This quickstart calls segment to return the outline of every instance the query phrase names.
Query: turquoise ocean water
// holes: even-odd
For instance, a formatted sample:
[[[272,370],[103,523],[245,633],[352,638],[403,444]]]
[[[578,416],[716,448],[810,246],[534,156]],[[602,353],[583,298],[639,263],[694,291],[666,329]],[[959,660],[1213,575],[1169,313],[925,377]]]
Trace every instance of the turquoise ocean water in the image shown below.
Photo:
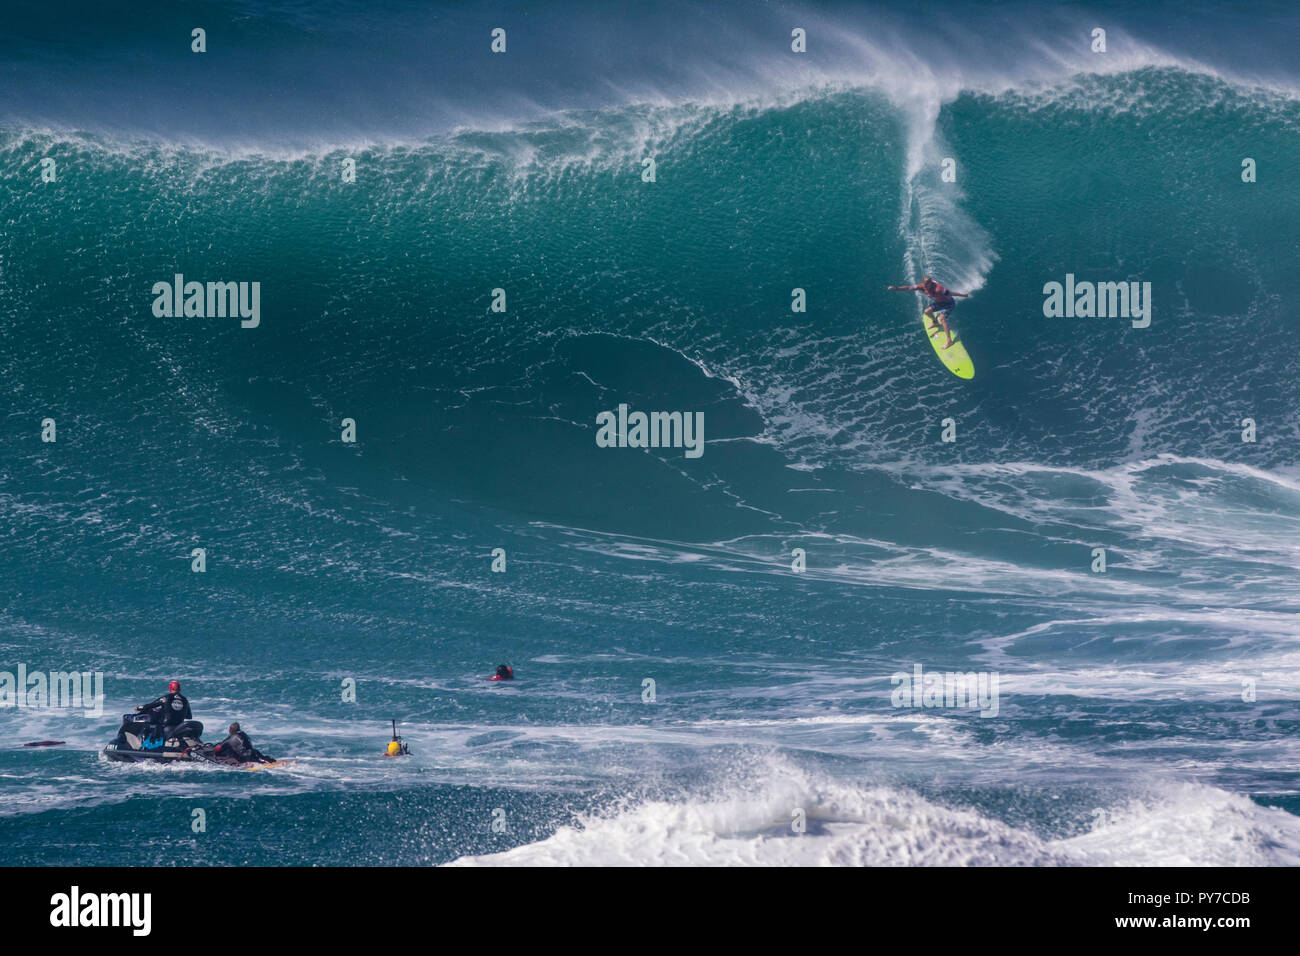
[[[1218,46],[1176,21],[1123,22],[1121,8],[976,16],[961,38],[958,7],[926,7],[945,29],[922,45],[902,9],[678,7],[640,15],[518,7],[468,12],[290,5],[160,10],[147,31],[88,21],[65,36],[20,4],[27,41],[0,44],[10,85],[0,118],[0,669],[103,671],[107,698],[102,717],[38,708],[0,710],[0,831],[8,863],[358,864],[500,862],[1296,864],[1299,860],[1300,366],[1295,349],[1300,108],[1287,63],[1243,54],[1256,23],[1218,10]],[[122,714],[178,677],[209,734],[238,718],[260,748],[296,763],[270,772],[109,764],[99,754]],[[625,402],[637,409],[704,411],[705,454],[596,448],[595,415]],[[261,323],[153,316],[151,287],[179,272],[192,280],[261,281]],[[883,291],[927,272],[971,295],[952,316],[979,371],[969,384],[947,374],[922,337],[914,295]],[[1151,282],[1153,319],[1044,319],[1042,286],[1066,277]],[[891,674],[925,670],[996,673],[999,713],[893,706]],[[479,53],[499,18],[519,53],[504,76]],[[204,74],[185,47],[192,11],[210,23]],[[409,760],[380,760],[392,718],[412,746]],[[807,21],[809,60],[790,63],[788,27]],[[1114,24],[1107,58],[1087,49],[1092,21]],[[517,669],[511,686],[483,680],[501,660]],[[208,548],[207,573],[190,573],[192,548]],[[356,419],[358,443],[340,442],[341,419]],[[643,157],[657,157],[656,183],[641,182]],[[492,289],[507,289],[507,313],[490,311]],[[207,811],[208,833],[190,831],[193,808]],[[57,443],[40,442],[42,419],[57,421]],[[1242,158],[1256,160],[1258,182],[1241,182]]]

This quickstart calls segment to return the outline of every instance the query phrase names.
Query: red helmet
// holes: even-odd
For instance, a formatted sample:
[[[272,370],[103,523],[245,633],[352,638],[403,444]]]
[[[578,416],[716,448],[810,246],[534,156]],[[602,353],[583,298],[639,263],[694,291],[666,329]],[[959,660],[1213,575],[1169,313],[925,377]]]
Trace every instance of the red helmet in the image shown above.
[[[180,692],[180,684],[177,680],[173,680],[168,684],[168,689],[169,693],[175,694]]]

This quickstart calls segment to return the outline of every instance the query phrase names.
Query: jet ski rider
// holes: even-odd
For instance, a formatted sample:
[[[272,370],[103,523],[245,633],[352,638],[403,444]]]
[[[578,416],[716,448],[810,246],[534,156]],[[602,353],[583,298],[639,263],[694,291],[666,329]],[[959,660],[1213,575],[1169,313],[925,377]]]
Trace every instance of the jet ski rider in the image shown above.
[[[180,692],[181,688],[179,681],[173,680],[169,684],[167,693],[146,704],[136,706],[134,710],[148,712],[153,723],[165,738],[174,727],[184,721],[193,719],[189,702]]]

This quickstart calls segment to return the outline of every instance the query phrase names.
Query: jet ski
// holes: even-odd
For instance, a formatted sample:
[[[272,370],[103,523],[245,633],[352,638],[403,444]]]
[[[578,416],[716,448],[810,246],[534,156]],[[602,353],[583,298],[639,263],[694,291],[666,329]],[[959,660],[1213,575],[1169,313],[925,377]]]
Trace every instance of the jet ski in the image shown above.
[[[103,755],[111,760],[126,762],[185,762],[202,761],[228,766],[247,768],[292,763],[292,761],[276,761],[254,750],[258,759],[242,761],[232,756],[216,754],[216,745],[200,741],[204,725],[196,720],[187,720],[169,728],[164,739],[160,727],[145,713],[123,714],[123,722],[116,738],[105,747]]]
[[[197,759],[192,752],[205,745],[200,740],[204,724],[195,720],[187,720],[168,728],[165,737],[162,729],[147,713],[123,714],[123,722],[115,739],[106,746],[102,754],[110,760],[130,762],[154,762],[191,761]]]

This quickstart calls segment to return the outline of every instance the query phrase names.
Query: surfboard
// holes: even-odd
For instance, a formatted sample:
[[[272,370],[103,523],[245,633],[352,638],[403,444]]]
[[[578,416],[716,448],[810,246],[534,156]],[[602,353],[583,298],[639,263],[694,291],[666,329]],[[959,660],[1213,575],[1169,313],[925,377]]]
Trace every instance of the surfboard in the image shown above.
[[[942,327],[937,321],[932,323],[928,317],[922,314],[921,319],[930,341],[941,362],[957,377],[965,379],[972,379],[975,371],[972,360],[954,330],[952,346],[945,347],[947,339]]]

